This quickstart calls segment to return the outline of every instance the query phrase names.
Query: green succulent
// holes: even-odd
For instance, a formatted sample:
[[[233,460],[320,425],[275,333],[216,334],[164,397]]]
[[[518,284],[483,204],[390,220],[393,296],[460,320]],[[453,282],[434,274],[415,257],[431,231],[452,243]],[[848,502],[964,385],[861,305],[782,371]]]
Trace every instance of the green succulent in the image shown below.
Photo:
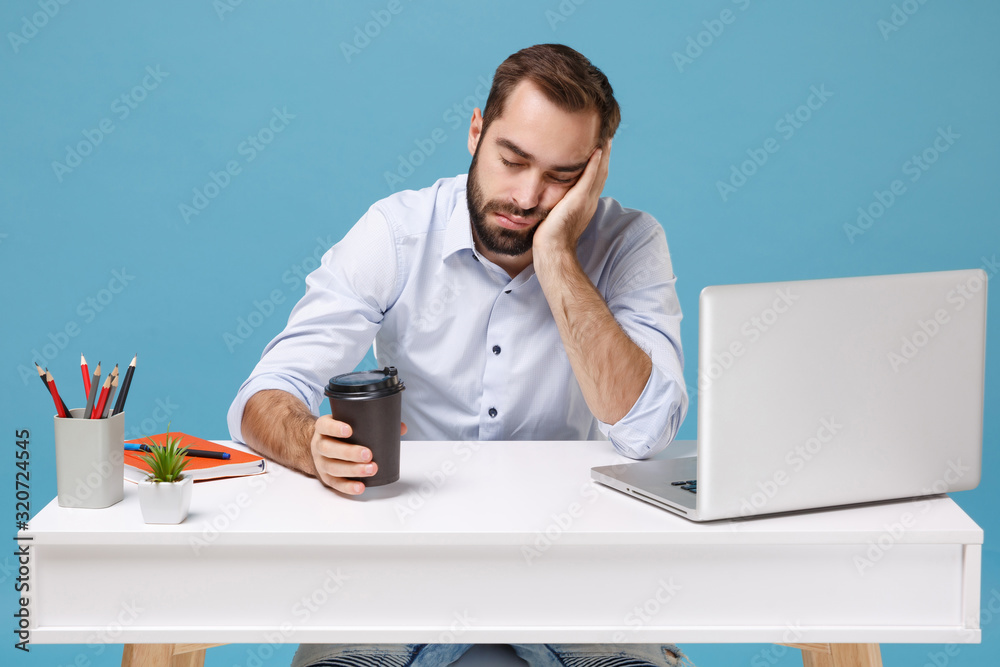
[[[151,472],[146,479],[155,482],[164,482],[168,483],[177,481],[182,478],[182,471],[191,461],[185,457],[187,449],[178,447],[181,440],[180,436],[173,438],[169,434],[169,423],[165,446],[161,446],[147,436],[152,451],[140,457],[150,466]]]

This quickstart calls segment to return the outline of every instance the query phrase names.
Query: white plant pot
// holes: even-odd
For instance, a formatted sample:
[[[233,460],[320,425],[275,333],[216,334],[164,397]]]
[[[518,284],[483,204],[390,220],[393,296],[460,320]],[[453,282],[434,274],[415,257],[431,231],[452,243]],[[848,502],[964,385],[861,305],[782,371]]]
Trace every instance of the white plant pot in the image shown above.
[[[189,476],[184,476],[178,481],[170,483],[160,482],[154,482],[147,480],[140,481],[138,485],[140,508],[145,523],[154,524],[177,524],[183,522],[189,511],[192,493],[193,479]]]

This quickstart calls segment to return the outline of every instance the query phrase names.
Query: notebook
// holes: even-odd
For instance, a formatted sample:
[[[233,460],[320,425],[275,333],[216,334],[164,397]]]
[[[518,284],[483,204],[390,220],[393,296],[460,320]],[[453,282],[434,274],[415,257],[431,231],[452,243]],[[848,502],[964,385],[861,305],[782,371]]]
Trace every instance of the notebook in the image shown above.
[[[697,456],[594,467],[593,480],[698,522],[915,497],[971,489],[979,484],[981,471],[987,277],[983,269],[706,287],[700,295],[697,410]]]
[[[266,461],[260,456],[183,433],[171,432],[171,437],[181,437],[179,447],[230,453],[230,459],[224,460],[210,458],[188,457],[189,462],[182,474],[192,476],[195,482],[219,478],[260,474],[266,472]],[[124,475],[126,480],[137,483],[145,479],[150,471],[150,467],[142,458],[147,453],[126,450],[124,454],[125,458]],[[165,445],[167,433],[148,436],[158,445]],[[149,439],[142,438],[125,442],[141,445],[149,445]]]

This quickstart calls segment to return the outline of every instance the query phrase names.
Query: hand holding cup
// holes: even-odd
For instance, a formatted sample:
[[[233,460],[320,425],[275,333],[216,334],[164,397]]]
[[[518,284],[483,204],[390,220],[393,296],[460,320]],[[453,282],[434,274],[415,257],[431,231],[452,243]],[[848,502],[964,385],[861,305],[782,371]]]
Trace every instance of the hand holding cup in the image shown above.
[[[381,370],[353,372],[336,376],[330,379],[325,391],[331,405],[331,415],[317,420],[311,445],[313,460],[318,475],[325,484],[345,493],[355,495],[363,492],[366,487],[389,484],[399,480],[400,437],[407,429],[401,421],[401,393],[405,388],[394,367],[388,366]],[[400,431],[396,433],[396,423],[400,423]]]
[[[326,485],[345,494],[356,495],[362,493],[366,487],[358,478],[370,477],[378,473],[378,464],[372,460],[372,451],[364,445],[352,444],[342,438],[350,438],[353,432],[349,424],[335,420],[332,416],[326,415],[316,420],[310,448],[319,479]],[[405,423],[401,423],[400,435],[406,434],[407,427]]]

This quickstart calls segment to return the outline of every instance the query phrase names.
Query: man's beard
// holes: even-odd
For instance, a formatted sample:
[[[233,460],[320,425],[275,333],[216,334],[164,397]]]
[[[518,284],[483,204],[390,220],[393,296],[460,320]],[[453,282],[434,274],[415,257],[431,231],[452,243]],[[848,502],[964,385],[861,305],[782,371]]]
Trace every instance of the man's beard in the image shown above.
[[[476,171],[479,149],[477,145],[469,170],[467,185],[467,202],[471,222],[477,239],[484,249],[495,254],[507,256],[520,256],[531,250],[534,236],[538,224],[524,230],[518,231],[487,223],[487,215],[491,212],[531,219],[536,218],[541,222],[550,211],[537,208],[523,210],[512,203],[498,200],[484,201],[485,196],[478,181]]]

